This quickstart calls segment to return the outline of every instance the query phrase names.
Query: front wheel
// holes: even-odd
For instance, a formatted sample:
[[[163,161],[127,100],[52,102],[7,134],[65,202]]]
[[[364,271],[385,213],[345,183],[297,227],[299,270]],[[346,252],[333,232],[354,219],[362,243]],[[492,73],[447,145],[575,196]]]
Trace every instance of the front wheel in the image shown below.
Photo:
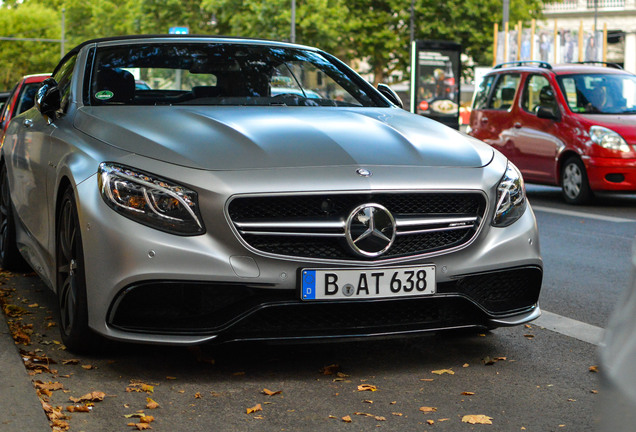
[[[567,203],[580,205],[589,202],[593,196],[588,180],[587,174],[583,163],[579,157],[571,157],[563,163],[561,174],[562,195]]]
[[[64,343],[70,351],[83,352],[91,351],[96,341],[96,335],[89,329],[84,259],[80,228],[75,198],[72,189],[68,188],[64,193],[59,210],[57,221],[56,236],[57,288],[58,292],[61,336]]]

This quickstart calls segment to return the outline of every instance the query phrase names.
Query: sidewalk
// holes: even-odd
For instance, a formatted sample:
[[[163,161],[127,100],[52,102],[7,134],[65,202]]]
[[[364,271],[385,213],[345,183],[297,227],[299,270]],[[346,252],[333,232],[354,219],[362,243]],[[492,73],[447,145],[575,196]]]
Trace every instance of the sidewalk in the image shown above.
[[[4,317],[0,312],[0,432],[46,432],[51,430],[49,423],[32,383],[32,379],[27,373],[17,348],[10,333]]]

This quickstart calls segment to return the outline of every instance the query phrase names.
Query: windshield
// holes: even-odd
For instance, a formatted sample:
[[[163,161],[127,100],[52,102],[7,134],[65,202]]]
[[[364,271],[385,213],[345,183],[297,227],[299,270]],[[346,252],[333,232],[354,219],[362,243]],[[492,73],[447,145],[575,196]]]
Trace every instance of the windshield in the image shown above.
[[[97,49],[90,79],[90,90],[85,102],[91,105],[257,105],[263,106],[282,105],[305,106],[389,106],[386,102],[350,70],[318,52],[293,48],[221,43],[195,43],[190,42],[130,45]]]
[[[619,74],[578,74],[576,75],[560,76],[558,80],[571,110],[576,113],[589,114],[636,114],[636,76]]]

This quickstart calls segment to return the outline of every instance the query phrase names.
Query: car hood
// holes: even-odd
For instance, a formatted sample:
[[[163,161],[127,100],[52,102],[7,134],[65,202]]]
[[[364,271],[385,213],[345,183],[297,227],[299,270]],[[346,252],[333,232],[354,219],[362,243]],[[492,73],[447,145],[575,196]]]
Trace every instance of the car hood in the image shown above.
[[[285,167],[356,166],[389,165],[400,166],[438,166],[482,167],[493,159],[493,150],[483,143],[433,121],[399,109],[383,108],[258,107],[178,106],[107,106],[103,107],[83,107],[78,112],[73,124],[77,129],[100,141],[132,153],[198,169],[222,170],[257,169]]]
[[[605,127],[610,129],[621,135],[629,144],[636,144],[636,114],[612,115],[595,114],[593,115],[585,115],[584,117],[589,126],[596,125]]]

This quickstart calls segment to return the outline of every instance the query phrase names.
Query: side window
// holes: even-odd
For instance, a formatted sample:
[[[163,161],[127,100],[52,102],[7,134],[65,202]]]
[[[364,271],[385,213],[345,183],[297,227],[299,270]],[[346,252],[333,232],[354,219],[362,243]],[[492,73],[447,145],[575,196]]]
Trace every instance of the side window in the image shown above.
[[[524,110],[534,114],[540,105],[556,108],[556,101],[553,90],[547,78],[542,75],[529,75],[522,97],[522,106]]]
[[[475,94],[473,105],[473,109],[482,109],[486,107],[487,102],[491,87],[495,77],[495,75],[485,76],[481,82]]]
[[[58,84],[59,89],[61,97],[61,107],[64,112],[66,109],[70,100],[70,95],[73,72],[77,56],[74,56],[70,58],[63,64],[55,75],[54,78]]]
[[[520,82],[520,76],[517,74],[505,74],[500,76],[495,85],[492,96],[488,104],[488,108],[500,110],[509,110],[512,106],[516,92]]]

